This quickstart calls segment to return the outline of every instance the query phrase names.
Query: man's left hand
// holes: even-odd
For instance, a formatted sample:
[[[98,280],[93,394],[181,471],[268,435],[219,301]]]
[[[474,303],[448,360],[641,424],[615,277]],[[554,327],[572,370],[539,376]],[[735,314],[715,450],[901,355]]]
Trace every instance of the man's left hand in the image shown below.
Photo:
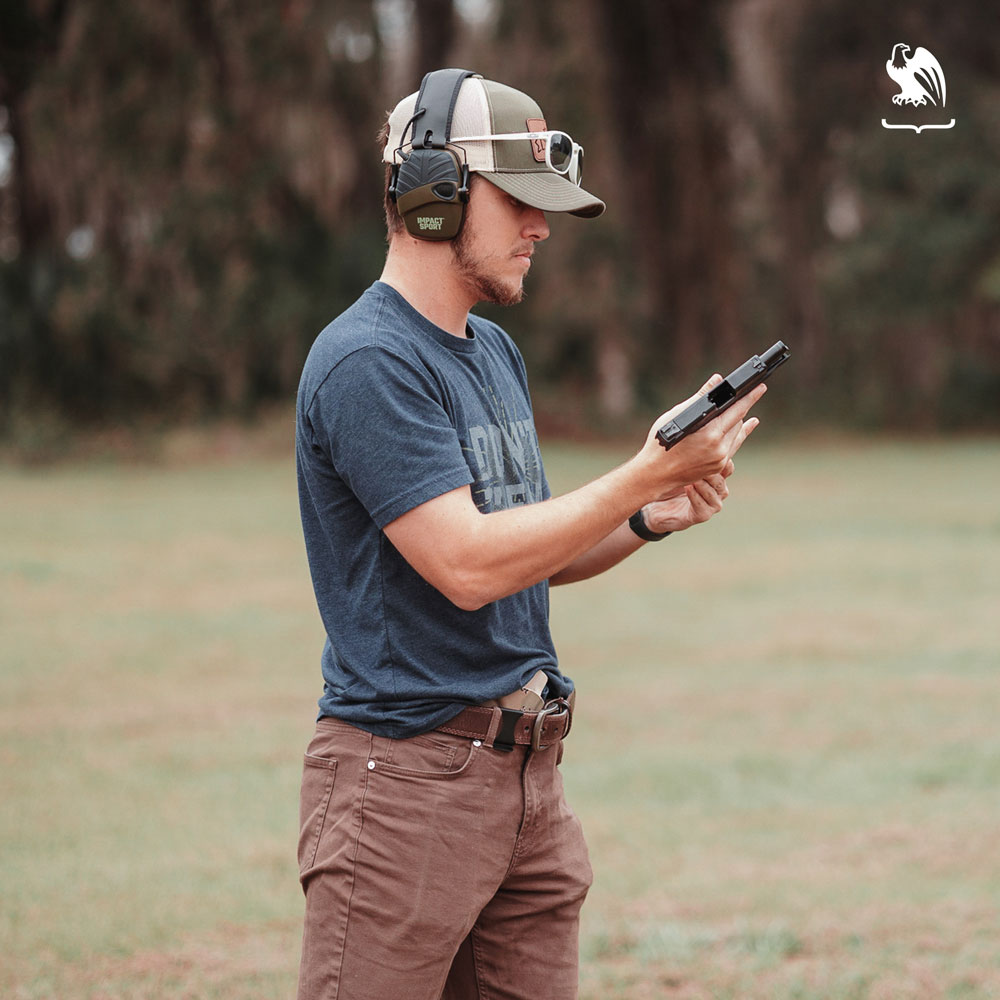
[[[734,467],[731,459],[720,475],[713,475],[685,487],[675,495],[646,505],[643,509],[643,518],[648,528],[655,532],[674,532],[681,531],[695,524],[703,523],[720,511],[729,492],[726,480],[732,474]]]

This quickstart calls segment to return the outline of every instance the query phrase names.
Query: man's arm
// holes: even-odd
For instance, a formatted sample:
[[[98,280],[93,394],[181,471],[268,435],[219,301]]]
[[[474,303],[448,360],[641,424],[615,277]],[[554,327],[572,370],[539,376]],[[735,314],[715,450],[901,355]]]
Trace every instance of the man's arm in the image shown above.
[[[655,532],[680,532],[695,524],[703,523],[720,511],[729,492],[726,480],[734,471],[731,459],[721,474],[687,486],[675,497],[648,505],[644,509],[644,518],[648,527]],[[550,578],[551,585],[560,585],[577,582],[597,576],[616,565],[646,544],[625,522],[619,526],[607,537]],[[748,421],[747,437],[757,423]]]
[[[554,576],[621,527],[633,512],[649,503],[675,497],[685,486],[722,473],[757,420],[744,421],[747,412],[763,393],[763,385],[697,432],[665,452],[654,437],[657,429],[690,401],[682,403],[655,421],[640,452],[623,465],[578,490],[546,501],[482,515],[474,503],[469,487],[452,490],[407,512],[384,528],[388,538],[415,570],[457,606],[471,611]],[[715,377],[701,391],[708,391]]]

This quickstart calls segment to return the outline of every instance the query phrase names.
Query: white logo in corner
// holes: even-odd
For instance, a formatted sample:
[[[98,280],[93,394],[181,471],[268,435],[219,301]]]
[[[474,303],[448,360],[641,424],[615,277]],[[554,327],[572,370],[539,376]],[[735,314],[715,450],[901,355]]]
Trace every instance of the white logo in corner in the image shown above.
[[[892,98],[894,104],[901,107],[909,105],[914,108],[930,106],[943,109],[946,103],[946,83],[943,69],[934,55],[927,48],[919,47],[914,51],[912,46],[905,43],[899,43],[893,46],[892,54],[885,65],[888,75],[902,90]],[[948,123],[929,123],[918,125],[907,123],[890,123],[884,117],[881,124],[888,129],[911,129],[919,134],[924,129],[950,129],[956,124],[952,117]]]

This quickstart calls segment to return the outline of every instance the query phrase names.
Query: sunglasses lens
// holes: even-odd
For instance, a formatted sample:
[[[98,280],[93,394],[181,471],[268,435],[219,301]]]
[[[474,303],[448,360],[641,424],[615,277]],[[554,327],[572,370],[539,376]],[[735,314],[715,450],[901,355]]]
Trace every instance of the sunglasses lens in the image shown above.
[[[582,185],[582,181],[584,161],[584,151],[582,147],[578,147],[578,152],[576,166],[575,177],[571,178],[578,186]]]
[[[549,155],[552,168],[561,173],[567,173],[572,157],[573,143],[569,136],[560,132],[554,132],[551,136],[549,142]]]

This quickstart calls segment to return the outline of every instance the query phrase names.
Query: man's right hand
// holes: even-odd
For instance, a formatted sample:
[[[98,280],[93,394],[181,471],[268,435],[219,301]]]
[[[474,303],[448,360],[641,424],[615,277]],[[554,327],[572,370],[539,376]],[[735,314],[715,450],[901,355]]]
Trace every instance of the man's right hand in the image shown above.
[[[696,432],[684,438],[666,452],[656,437],[657,430],[722,381],[722,375],[714,374],[697,392],[662,415],[653,423],[644,445],[637,458],[643,465],[658,499],[665,499],[676,494],[687,485],[725,472],[732,458],[760,421],[755,417],[745,419],[748,412],[767,390],[762,383],[744,398],[724,411]]]

